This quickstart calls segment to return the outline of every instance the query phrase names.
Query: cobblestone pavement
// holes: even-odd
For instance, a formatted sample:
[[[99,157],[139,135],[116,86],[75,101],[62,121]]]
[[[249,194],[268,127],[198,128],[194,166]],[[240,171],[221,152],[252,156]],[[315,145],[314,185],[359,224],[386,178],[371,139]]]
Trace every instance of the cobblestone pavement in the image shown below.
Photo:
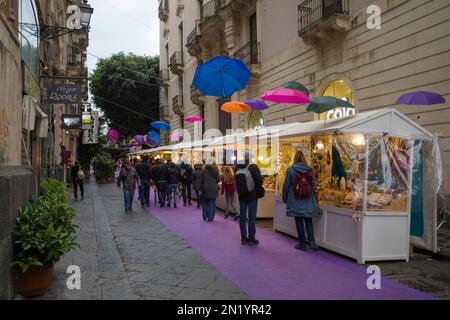
[[[99,185],[91,183],[86,185],[86,198],[82,201],[75,201],[70,193],[71,204],[78,212],[77,222],[80,227],[78,232],[81,248],[66,255],[57,263],[51,286],[47,294],[39,299],[86,299],[90,300],[103,299],[190,299],[195,300],[218,299],[248,299],[247,295],[242,292],[201,257],[183,240],[169,230],[154,217],[134,204],[134,213],[126,216],[123,211],[122,191],[113,185]],[[378,262],[383,275],[408,286],[444,299],[450,299],[450,229],[448,224],[440,231],[439,240],[442,250],[439,255],[431,255],[421,252],[415,252],[411,257],[410,262]],[[81,290],[68,290],[66,284],[68,276],[66,270],[69,265],[78,265],[81,269]],[[259,226],[270,228],[270,223],[266,222]]]
[[[164,299],[210,300],[249,299],[239,289],[211,266],[181,239],[171,232],[154,217],[134,204],[134,213],[127,215],[123,212],[122,192],[115,185],[98,185],[91,183],[86,185],[86,198],[82,201],[71,201],[71,205],[77,210],[78,216],[80,249],[66,255],[57,263],[51,286],[46,295],[39,299],[111,299],[116,300],[139,299],[159,300]],[[81,269],[81,290],[68,290],[66,284],[68,277],[66,270],[69,265],[78,265]]]

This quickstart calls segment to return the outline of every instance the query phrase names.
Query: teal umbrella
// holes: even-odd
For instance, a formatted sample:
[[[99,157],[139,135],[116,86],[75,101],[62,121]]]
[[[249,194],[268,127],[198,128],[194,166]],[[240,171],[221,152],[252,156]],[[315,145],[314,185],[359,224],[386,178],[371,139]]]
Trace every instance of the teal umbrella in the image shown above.
[[[299,83],[294,81],[289,81],[291,82],[285,82],[282,86],[282,88],[284,88],[296,90],[304,93],[308,95],[309,95],[309,90],[303,85]]]
[[[347,101],[333,97],[325,96],[323,97],[312,98],[312,103],[308,104],[307,105],[307,111],[312,112],[319,114],[335,109],[339,107],[346,108],[354,108],[354,106]]]

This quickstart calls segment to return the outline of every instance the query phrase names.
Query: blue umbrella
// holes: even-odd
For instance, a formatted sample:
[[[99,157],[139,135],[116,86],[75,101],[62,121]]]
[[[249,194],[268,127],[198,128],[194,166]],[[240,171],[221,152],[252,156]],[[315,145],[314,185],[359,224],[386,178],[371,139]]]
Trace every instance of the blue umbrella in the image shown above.
[[[227,97],[245,88],[252,74],[241,60],[226,57],[218,56],[197,67],[193,82],[193,85],[205,95],[210,96]]]
[[[171,127],[168,123],[160,121],[154,121],[156,122],[152,122],[151,125],[153,128],[164,131],[168,131],[172,128]]]
[[[158,133],[154,131],[149,131],[147,135],[147,143],[152,147],[157,147],[160,143],[160,137]]]

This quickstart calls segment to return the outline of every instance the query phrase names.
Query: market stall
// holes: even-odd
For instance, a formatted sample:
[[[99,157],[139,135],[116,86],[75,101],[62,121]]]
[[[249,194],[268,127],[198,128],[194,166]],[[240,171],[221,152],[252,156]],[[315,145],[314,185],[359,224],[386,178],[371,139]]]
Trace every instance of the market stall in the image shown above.
[[[368,261],[393,260],[408,260],[410,241],[425,247],[431,247],[435,241],[436,195],[440,185],[440,156],[435,137],[430,133],[396,110],[386,109],[356,115],[327,123],[320,121],[299,124],[280,133],[280,141],[278,153],[277,192],[275,199],[274,229],[297,237],[294,219],[286,217],[286,209],[282,199],[282,188],[287,168],[291,165],[296,151],[301,150],[314,171],[318,189],[318,196],[322,214],[314,220],[316,242],[320,246],[355,259],[360,263]]]

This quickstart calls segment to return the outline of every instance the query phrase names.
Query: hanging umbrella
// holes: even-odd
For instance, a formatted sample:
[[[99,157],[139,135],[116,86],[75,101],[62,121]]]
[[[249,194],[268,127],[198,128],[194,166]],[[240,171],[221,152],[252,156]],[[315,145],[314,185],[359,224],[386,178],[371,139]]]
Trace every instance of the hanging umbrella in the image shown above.
[[[241,60],[226,57],[218,56],[197,67],[193,82],[194,87],[200,90],[204,95],[209,96],[227,97],[245,88],[252,74]]]
[[[224,104],[223,104],[221,108],[222,111],[229,113],[243,113],[251,111],[252,109],[250,106],[244,103],[240,102],[228,102]]]
[[[186,117],[185,120],[186,122],[191,123],[199,122],[203,122],[205,119],[199,116],[188,116],[190,117]]]
[[[157,147],[160,143],[160,137],[158,133],[154,131],[149,131],[146,137],[146,141],[149,146],[153,147]]]
[[[446,102],[445,98],[441,95],[437,93],[422,91],[419,91],[410,93],[402,95],[399,99],[398,98],[397,104],[411,105],[431,105],[442,104],[446,103]]]
[[[114,143],[118,141],[119,137],[119,132],[115,129],[109,129],[108,133],[107,134],[108,141]]]
[[[297,91],[302,92],[309,96],[309,90],[303,85],[299,83],[294,81],[289,81],[291,82],[285,82],[282,86],[282,88],[292,89]]]
[[[353,108],[355,107],[348,102],[344,100],[333,97],[327,96],[323,96],[325,97],[320,97],[312,98],[312,103],[308,104],[307,107],[307,111],[312,112],[319,114],[335,109],[339,107],[348,108]]]
[[[296,90],[283,88],[277,89],[265,92],[261,97],[262,100],[269,101],[276,103],[302,104],[311,103],[311,101],[305,93]]]
[[[254,110],[265,110],[269,108],[269,106],[264,102],[260,100],[256,99],[251,99],[244,102],[244,103],[249,106]]]
[[[156,122],[152,122],[151,125],[154,129],[157,129],[163,131],[168,131],[172,128],[171,127],[168,123],[160,121],[154,121]]]
[[[134,139],[138,145],[139,144],[141,146],[145,144],[144,136],[140,135],[136,135],[134,138]]]

